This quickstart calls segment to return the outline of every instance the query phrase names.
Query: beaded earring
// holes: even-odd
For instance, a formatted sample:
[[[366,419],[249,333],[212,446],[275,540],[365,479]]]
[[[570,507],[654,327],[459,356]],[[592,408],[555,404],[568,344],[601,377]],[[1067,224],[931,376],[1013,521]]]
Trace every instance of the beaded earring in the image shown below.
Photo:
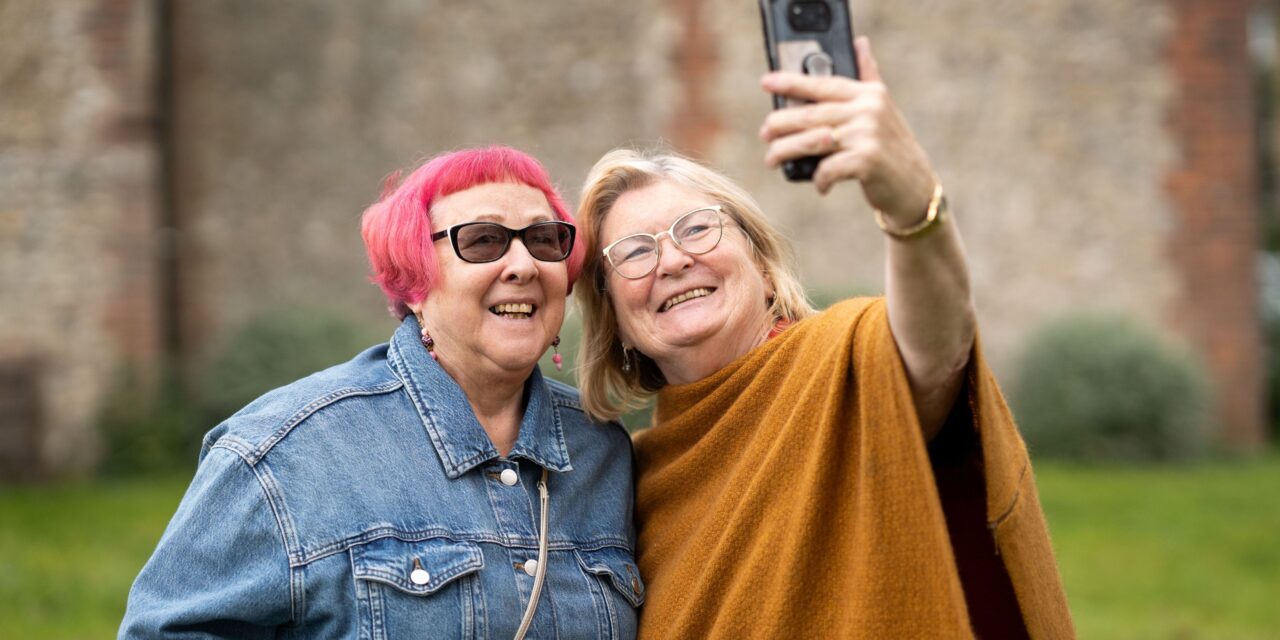
[[[438,361],[438,357],[434,351],[435,344],[433,338],[429,335],[428,331],[425,327],[421,329],[421,342],[428,352],[431,358]]]
[[[631,369],[631,365],[628,347],[622,347],[623,360],[622,371],[625,373],[629,373]]]
[[[557,335],[552,343],[553,353],[552,361],[558,371],[562,370],[563,357],[558,353],[558,347],[560,344],[560,337]]]

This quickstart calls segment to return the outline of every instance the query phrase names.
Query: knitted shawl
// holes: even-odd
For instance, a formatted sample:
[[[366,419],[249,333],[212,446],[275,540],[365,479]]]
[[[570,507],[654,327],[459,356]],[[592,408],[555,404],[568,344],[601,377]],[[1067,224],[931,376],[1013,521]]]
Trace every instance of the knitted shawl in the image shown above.
[[[849,300],[802,321],[703,380],[660,390],[653,428],[636,435],[638,563],[647,584],[647,600],[641,612],[640,638],[972,638],[974,633],[944,507],[882,298]],[[1026,632],[1035,639],[1075,636],[1025,448],[995,381],[976,343],[968,367],[966,393],[979,466],[978,513],[985,493],[985,521],[995,542],[980,549],[1006,570]]]

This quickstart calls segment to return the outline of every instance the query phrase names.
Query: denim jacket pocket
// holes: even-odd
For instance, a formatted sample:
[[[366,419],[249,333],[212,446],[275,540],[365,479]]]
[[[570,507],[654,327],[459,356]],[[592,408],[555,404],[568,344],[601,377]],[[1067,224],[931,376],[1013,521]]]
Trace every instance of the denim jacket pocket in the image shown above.
[[[351,560],[361,619],[361,638],[387,638],[410,637],[429,629],[436,634],[431,637],[458,638],[475,638],[479,626],[477,613],[483,603],[480,580],[474,575],[484,567],[483,553],[478,544],[437,538],[420,541],[407,541],[394,538],[382,538],[351,548]],[[453,619],[461,622],[456,629],[439,629],[441,621]]]
[[[644,585],[640,578],[639,572],[631,552],[618,547],[606,547],[598,550],[577,550],[578,559],[583,570],[596,576],[601,580],[607,583],[633,607],[638,607],[644,602]]]

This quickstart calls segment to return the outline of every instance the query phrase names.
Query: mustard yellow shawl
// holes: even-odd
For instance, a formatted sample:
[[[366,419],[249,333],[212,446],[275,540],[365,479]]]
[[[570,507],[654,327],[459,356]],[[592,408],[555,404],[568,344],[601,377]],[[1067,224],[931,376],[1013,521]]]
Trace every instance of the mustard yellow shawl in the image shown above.
[[[966,601],[929,455],[916,417],[906,375],[891,334],[883,298],[848,300],[801,322],[707,378],[691,384],[665,387],[659,394],[654,428],[636,435],[638,563],[648,586],[639,629],[641,638],[973,638]],[[969,366],[967,392],[985,480],[986,518],[1005,568],[1027,631],[1034,638],[1066,638],[1075,636],[1025,448],[995,381],[975,345]]]

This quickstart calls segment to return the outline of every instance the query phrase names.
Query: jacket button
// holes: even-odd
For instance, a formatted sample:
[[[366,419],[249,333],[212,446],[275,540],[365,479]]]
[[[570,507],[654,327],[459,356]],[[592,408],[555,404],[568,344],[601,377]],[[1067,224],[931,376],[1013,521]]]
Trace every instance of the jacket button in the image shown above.
[[[428,583],[430,579],[429,573],[425,570],[420,568],[412,571],[410,575],[410,580],[416,585],[423,585]]]
[[[526,574],[530,576],[535,576],[538,566],[538,561],[535,559],[531,559],[523,562],[523,568]]]
[[[500,475],[500,481],[507,486],[513,486],[517,484],[518,480],[518,473],[514,470],[509,468],[503,470]]]

